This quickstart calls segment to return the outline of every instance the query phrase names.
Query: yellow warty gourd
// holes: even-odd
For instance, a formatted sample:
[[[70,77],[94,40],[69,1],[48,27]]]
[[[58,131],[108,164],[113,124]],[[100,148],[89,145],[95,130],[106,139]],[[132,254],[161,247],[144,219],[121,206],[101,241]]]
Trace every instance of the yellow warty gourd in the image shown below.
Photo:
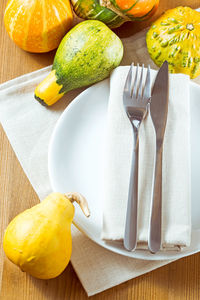
[[[173,73],[183,73],[189,75],[192,79],[200,75],[200,13],[194,10],[189,7],[176,7],[178,8],[171,9],[167,11],[159,18],[153,23],[147,34],[146,38],[147,48],[152,59],[156,64],[156,65],[161,66],[164,61],[167,60],[169,64],[169,71]]]
[[[74,207],[72,203],[74,201],[78,202],[86,216],[89,216],[89,210],[85,198],[77,193],[69,193],[65,195],[58,193],[52,193],[39,204],[25,211],[14,218],[8,226],[5,232],[3,243],[4,250],[7,257],[22,270],[37,278],[44,279],[49,279],[58,276],[66,267],[70,259],[72,250],[71,225],[74,215]]]

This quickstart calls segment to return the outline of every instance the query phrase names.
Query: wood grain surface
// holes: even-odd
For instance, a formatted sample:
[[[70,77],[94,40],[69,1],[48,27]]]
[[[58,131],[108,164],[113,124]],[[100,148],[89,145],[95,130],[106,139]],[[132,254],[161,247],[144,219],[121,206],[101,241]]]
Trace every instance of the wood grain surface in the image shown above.
[[[2,247],[3,232],[11,219],[19,213],[39,202],[39,200],[24,173],[14,153],[1,126],[0,129],[0,285],[1,289],[0,300],[82,300],[88,298],[75,273],[70,263],[66,269],[58,278],[44,281],[35,279],[21,271],[5,258]],[[196,254],[173,263],[120,285],[90,298],[98,300],[121,300],[126,299],[131,300],[171,300],[200,299],[200,254]],[[3,14],[7,0],[1,0],[0,11],[0,83],[16,77],[23,74],[39,69],[52,63],[55,51],[45,54],[33,54],[27,53],[17,47],[9,38],[4,28],[3,19]],[[200,7],[200,0],[160,0],[160,5],[154,19],[167,9],[181,5],[190,6],[194,8]],[[152,20],[149,21],[126,24],[116,31],[119,36],[128,36],[133,34],[148,26]]]

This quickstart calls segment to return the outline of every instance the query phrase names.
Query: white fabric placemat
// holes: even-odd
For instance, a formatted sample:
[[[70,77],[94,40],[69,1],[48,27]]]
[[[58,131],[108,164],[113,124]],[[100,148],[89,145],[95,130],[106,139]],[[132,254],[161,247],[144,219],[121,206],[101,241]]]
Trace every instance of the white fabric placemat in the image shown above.
[[[33,98],[33,92],[35,87],[48,73],[52,67],[48,67],[17,78],[5,83],[0,86],[0,121],[17,156],[28,178],[40,199],[43,199],[51,190],[48,174],[47,163],[47,152],[49,140],[54,126],[57,120],[62,112],[68,104],[80,91],[70,92],[61,100],[50,109],[46,109],[37,103]],[[71,261],[74,268],[84,288],[89,296],[96,294],[121,283],[165,265],[172,261],[147,261],[129,258],[111,252],[97,245],[72,226],[73,246]],[[125,50],[122,65],[128,65],[133,61],[147,64],[149,63],[153,68],[157,68],[152,62],[147,51],[145,41],[145,30],[133,36],[122,38]],[[192,237],[191,248],[194,253],[199,251],[200,245],[195,246],[194,240],[200,237],[197,231]]]
[[[51,188],[48,175],[47,158],[48,144],[55,124],[63,110],[74,96],[74,93],[70,93],[63,99],[51,108],[46,108],[33,99],[34,87],[48,74],[50,67],[43,69],[15,79],[5,83],[0,86],[0,120],[3,127],[22,167],[30,182],[41,200],[51,192]],[[151,262],[128,258],[113,253],[97,245],[72,226],[73,244],[73,248],[71,260],[73,266],[88,295],[92,295],[132,278],[150,271],[168,263],[168,261]]]
[[[162,177],[163,181],[162,206],[162,247],[168,249],[178,249],[190,245],[191,229],[191,186],[190,182],[191,178],[190,169],[190,93],[189,89],[190,85],[190,81],[188,76],[181,74],[170,74],[169,79],[169,101],[167,122],[164,140],[163,151],[163,172]],[[105,191],[104,200],[102,238],[108,240],[122,240],[124,236],[130,172],[133,143],[133,133],[132,126],[126,115],[123,104],[123,90],[130,66],[116,68],[112,73],[110,80],[110,93],[108,109],[107,126],[106,156],[104,181]],[[147,248],[148,232],[149,227],[152,187],[152,183],[155,148],[155,134],[150,115],[149,113],[142,123],[139,132],[139,174],[138,182],[139,186],[138,193],[138,248]],[[151,70],[151,83],[154,83],[157,71]],[[144,82],[145,80],[146,68],[144,71]],[[136,68],[135,66],[132,71],[135,72]]]

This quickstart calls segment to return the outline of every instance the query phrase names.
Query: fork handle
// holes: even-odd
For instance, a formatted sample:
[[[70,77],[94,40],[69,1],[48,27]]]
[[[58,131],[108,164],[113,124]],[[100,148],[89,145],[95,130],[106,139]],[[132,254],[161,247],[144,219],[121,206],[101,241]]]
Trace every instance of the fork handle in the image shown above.
[[[130,174],[129,189],[128,200],[126,216],[125,232],[124,237],[124,246],[128,251],[132,251],[136,248],[137,240],[137,214],[138,192],[138,150],[139,146],[138,139],[138,128],[136,127],[132,124],[133,125],[134,139],[134,144],[132,156],[131,172]]]
[[[149,233],[148,246],[149,250],[153,253],[155,253],[160,250],[161,242],[161,230],[162,208],[162,147],[158,147],[156,151],[156,158],[155,169],[153,179],[153,192],[151,208],[150,217],[150,224]]]

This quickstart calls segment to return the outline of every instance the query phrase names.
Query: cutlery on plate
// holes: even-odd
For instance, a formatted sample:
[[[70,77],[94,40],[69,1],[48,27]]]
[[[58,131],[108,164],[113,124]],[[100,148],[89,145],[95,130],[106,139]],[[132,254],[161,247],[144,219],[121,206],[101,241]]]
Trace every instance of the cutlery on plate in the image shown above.
[[[156,137],[156,155],[154,171],[153,180],[153,188],[151,208],[150,215],[150,224],[148,242],[148,247],[151,252],[155,253],[160,250],[161,242],[161,232],[162,210],[162,161],[163,143],[167,119],[168,109],[168,80],[169,82],[168,73],[168,64],[166,60],[159,70],[154,84],[152,94],[150,106],[150,112],[155,131]]]
[[[130,251],[135,249],[137,244],[137,213],[138,191],[138,149],[139,145],[138,140],[138,135],[140,126],[147,113],[147,109],[148,105],[151,95],[150,72],[150,66],[148,66],[145,85],[143,89],[144,64],[142,66],[139,80],[139,63],[137,66],[135,76],[133,76],[133,64],[132,64],[128,73],[124,89],[123,100],[124,108],[133,128],[134,142],[132,157],[131,173],[130,174],[129,189],[127,209],[124,239],[124,247]]]

